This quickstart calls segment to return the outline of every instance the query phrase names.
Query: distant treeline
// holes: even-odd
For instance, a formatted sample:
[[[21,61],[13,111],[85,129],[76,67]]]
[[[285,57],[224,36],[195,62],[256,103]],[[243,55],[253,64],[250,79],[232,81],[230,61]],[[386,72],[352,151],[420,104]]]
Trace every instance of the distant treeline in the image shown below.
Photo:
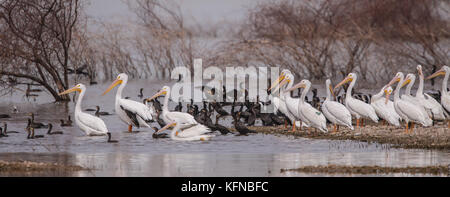
[[[419,64],[423,65],[425,73],[430,73],[432,69],[449,63],[450,47],[450,2],[443,0],[381,0],[299,1],[289,0],[267,1],[255,4],[247,10],[246,18],[238,24],[217,24],[208,27],[200,25],[186,25],[180,7],[172,0],[138,0],[128,2],[129,9],[136,14],[138,20],[125,24],[107,23],[89,18],[85,12],[85,7],[89,1],[85,0],[0,0],[0,80],[3,93],[17,90],[17,85],[31,83],[40,85],[57,100],[68,100],[68,97],[61,97],[57,94],[80,80],[94,82],[114,78],[118,73],[127,72],[131,78],[160,78],[167,77],[172,69],[178,66],[185,66],[192,69],[193,58],[203,58],[203,66],[277,66],[290,69],[298,77],[318,81],[327,78],[340,79],[350,72],[357,72],[367,85],[385,82],[396,72],[414,68]]]

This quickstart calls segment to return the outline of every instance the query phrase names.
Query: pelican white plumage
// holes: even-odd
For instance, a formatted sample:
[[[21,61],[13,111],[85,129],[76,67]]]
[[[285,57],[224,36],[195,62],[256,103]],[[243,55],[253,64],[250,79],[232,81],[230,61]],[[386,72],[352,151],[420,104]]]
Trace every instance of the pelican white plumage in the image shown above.
[[[350,82],[350,84],[346,92],[345,105],[352,115],[356,117],[357,121],[357,123],[356,127],[359,127],[360,118],[368,118],[377,123],[379,119],[376,113],[374,108],[371,105],[359,100],[352,97],[352,90],[357,80],[357,75],[354,73],[350,73],[344,80],[337,85],[334,89],[336,89],[346,83]]]
[[[441,104],[448,113],[450,110],[450,95],[448,91],[447,92],[448,81],[450,74],[450,68],[447,66],[443,66],[441,69],[434,73],[426,79],[431,79],[441,75],[444,75],[444,78],[442,83],[441,98]],[[449,121],[448,128],[450,128],[450,123]]]
[[[128,80],[128,74],[120,73],[117,78],[109,87],[103,94],[104,95],[110,91],[115,87],[120,84],[116,95],[115,102],[115,111],[122,121],[128,125],[128,130],[131,134],[133,126],[139,127],[143,126],[149,128],[151,127],[148,123],[153,121],[152,113],[154,114],[151,109],[146,106],[145,104],[131,100],[122,98],[122,92],[126,85]]]
[[[298,109],[298,105],[300,104],[300,98],[292,98],[290,92],[286,93],[282,93],[283,96],[288,110],[290,112],[295,116],[297,120],[303,120],[304,118]],[[287,69],[284,69],[281,74],[281,76],[284,76],[282,83],[287,83],[287,84],[284,89],[285,90],[289,89],[293,87],[295,78],[291,71]],[[305,126],[306,127],[310,127],[307,123],[303,121],[301,125],[301,127]]]
[[[300,100],[298,107],[298,110],[301,115],[303,121],[311,127],[317,128],[318,129],[324,132],[328,132],[328,130],[326,124],[326,119],[324,115],[319,111],[315,108],[310,105],[309,103],[305,102],[305,98],[311,86],[311,82],[308,80],[302,80],[301,82],[295,85],[291,88],[285,91],[286,92],[290,92],[296,89],[300,88],[304,88],[301,95]]]
[[[426,124],[432,124],[432,119],[430,118],[432,115],[432,114],[431,110],[427,110],[423,103],[417,98],[416,97],[411,95],[411,90],[416,78],[414,74],[410,73],[404,78],[404,81],[402,85],[402,89],[405,85],[407,85],[406,89],[404,93],[401,97],[401,99],[409,102],[417,106],[420,110],[425,116],[426,120],[428,123]]]
[[[288,99],[291,103],[297,103],[297,106],[293,106],[296,108],[297,107],[299,102],[292,98],[289,94],[284,92],[287,88],[286,83],[288,86],[293,84],[293,80],[289,79],[285,80],[287,74],[291,73],[289,72],[282,72],[282,73],[279,77],[272,85],[269,89],[269,90],[273,90],[273,92],[280,90],[280,97],[275,97],[277,96],[270,95],[271,102],[274,103],[275,109],[275,110],[279,110],[282,113],[290,120],[293,125],[292,127],[292,131],[295,131],[295,128],[298,127],[305,126],[309,126],[306,124],[301,124],[296,120],[298,120],[298,113],[297,115],[297,116],[292,113],[293,112],[298,112],[298,110],[291,109],[291,111],[288,107]],[[291,104],[291,108],[293,107]]]
[[[165,95],[161,117],[167,125],[176,126],[177,130],[173,129],[176,131],[179,130],[183,131],[177,134],[176,137],[187,138],[204,135],[206,133],[211,132],[207,127],[197,122],[193,116],[187,113],[181,112],[170,112],[168,108],[168,104],[171,90],[169,86],[164,86],[160,91],[153,96],[146,100],[150,101],[162,95]]]
[[[406,123],[406,130],[405,130],[408,134],[408,124],[410,121],[422,124],[424,126],[431,126],[427,120],[426,119],[426,115],[424,115],[421,111],[420,107],[414,104],[402,99],[400,99],[400,91],[403,85],[404,81],[404,76],[402,72],[398,72],[395,76],[387,86],[390,86],[396,83],[398,83],[396,88],[394,92],[394,106],[396,111],[402,118]],[[412,127],[414,127],[413,124]]]
[[[424,85],[424,76],[422,70],[422,66],[418,64],[417,69],[419,77],[419,85],[418,89],[416,93],[416,99],[421,103],[422,103],[425,108],[430,111],[433,119],[436,120],[445,120],[446,118],[444,114],[444,110],[441,104],[434,99],[434,98],[429,95],[425,93],[423,93]]]
[[[401,117],[399,116],[395,110],[394,104],[393,102],[389,100],[389,95],[390,96],[393,90],[390,86],[384,86],[380,91],[380,92],[372,96],[371,103],[371,105],[375,110],[378,116],[389,123],[390,124],[398,127],[400,124]],[[385,99],[384,100],[383,95],[385,95]]]
[[[324,102],[321,107],[323,113],[328,120],[334,124],[334,128],[333,132],[336,132],[336,127],[338,132],[339,128],[339,125],[345,126],[351,129],[352,130],[354,130],[354,127],[352,125],[352,119],[351,115],[349,111],[345,106],[338,102],[332,100],[333,90],[332,91],[331,80],[327,78],[326,83],[326,87],[327,96]]]
[[[181,130],[182,124],[179,124],[175,122],[174,123],[166,125],[166,126],[157,131],[157,132],[161,132],[171,127],[173,127],[173,128],[170,134],[171,139],[179,141],[207,141],[213,138],[214,136],[215,135],[210,135],[204,134],[196,135],[196,133],[198,133],[202,131],[202,130],[205,131],[210,132],[207,128],[202,125],[199,125],[188,128],[184,130]]]
[[[82,84],[78,84],[78,85],[63,92],[59,93],[59,95],[63,95],[71,93],[76,91],[80,93],[80,94],[76,103],[74,115],[74,119],[77,126],[87,134],[85,135],[92,136],[98,136],[105,135],[109,132],[103,120],[95,116],[82,112],[81,108],[82,102],[82,100],[85,94],[86,90],[86,86]]]

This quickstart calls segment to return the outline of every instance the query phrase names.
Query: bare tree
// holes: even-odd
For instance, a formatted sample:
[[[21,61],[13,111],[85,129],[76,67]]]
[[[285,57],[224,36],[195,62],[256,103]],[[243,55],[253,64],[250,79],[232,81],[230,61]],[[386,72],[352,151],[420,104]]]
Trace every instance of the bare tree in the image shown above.
[[[66,89],[69,83],[68,71],[70,59],[70,48],[72,43],[73,35],[79,16],[80,4],[78,0],[2,0],[0,3],[0,29],[1,33],[0,42],[0,49],[2,52],[2,62],[0,72],[1,77],[12,77],[18,80],[34,82],[42,86],[58,101],[70,99],[66,96],[59,96],[58,93]]]

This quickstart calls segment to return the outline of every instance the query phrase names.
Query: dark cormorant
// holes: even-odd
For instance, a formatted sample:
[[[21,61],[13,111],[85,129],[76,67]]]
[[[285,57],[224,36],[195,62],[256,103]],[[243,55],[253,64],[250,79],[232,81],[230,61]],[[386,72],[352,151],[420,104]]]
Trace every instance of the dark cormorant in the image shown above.
[[[53,131],[52,133],[53,125],[50,123],[48,124],[49,128],[47,132],[48,135],[62,135],[63,133],[63,131]]]
[[[3,131],[3,130],[0,126],[0,138],[4,137],[8,137],[8,135],[7,135],[1,131]]]
[[[140,92],[139,90],[140,94],[139,92],[138,96],[141,100],[142,99],[144,95],[143,94],[143,89],[145,88],[140,88]]]
[[[71,117],[69,114],[68,119],[69,120],[65,121],[62,119],[60,119],[61,124],[59,125],[62,127],[71,127],[72,126],[72,122]]]
[[[178,102],[178,104],[175,108],[174,111],[181,112],[182,112],[182,107],[183,109],[182,102]]]
[[[234,119],[233,123],[235,128],[239,133],[239,135],[247,135],[249,133],[256,133],[256,132],[247,128],[244,124],[245,123],[240,122],[240,112],[238,112],[234,118]]]
[[[105,116],[112,115],[108,112],[101,112],[100,110],[100,106],[96,106],[96,110],[95,115],[98,117],[103,116]]]
[[[48,125],[42,124],[44,123],[36,122],[34,120],[34,113],[29,113],[30,117],[31,115],[31,121],[29,118],[29,125],[33,128],[48,128]]]
[[[13,133],[20,133],[17,131],[7,131],[7,123],[4,123],[4,131],[3,129],[4,134]]]
[[[44,138],[44,135],[35,135],[35,128],[32,127],[30,128],[31,132],[31,139],[40,138]]]
[[[157,138],[155,139],[162,138],[170,138],[168,134],[166,133],[161,133],[159,134],[157,133],[159,129],[155,127],[152,127],[152,128],[154,131],[153,135],[152,133],[152,138]]]
[[[118,141],[116,140],[111,140],[111,134],[112,133],[108,132],[107,133],[108,138],[107,143],[118,143]]]

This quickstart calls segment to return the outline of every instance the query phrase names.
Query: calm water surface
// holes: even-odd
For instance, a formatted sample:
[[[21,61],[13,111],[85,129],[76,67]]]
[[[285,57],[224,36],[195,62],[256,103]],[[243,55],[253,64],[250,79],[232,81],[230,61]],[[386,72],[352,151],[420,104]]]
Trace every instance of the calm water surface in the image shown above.
[[[350,141],[320,140],[259,134],[248,136],[236,136],[232,135],[218,136],[207,142],[179,142],[168,139],[152,139],[152,130],[145,128],[137,129],[143,132],[135,134],[126,133],[127,126],[115,115],[102,117],[114,138],[120,141],[116,144],[105,143],[107,137],[88,137],[76,127],[59,127],[59,119],[66,118],[69,113],[73,115],[74,103],[65,104],[49,103],[51,99],[43,94],[35,101],[28,101],[21,95],[13,95],[1,98],[0,107],[0,112],[12,115],[12,119],[4,119],[0,121],[8,123],[8,130],[20,131],[20,134],[12,134],[7,138],[0,138],[0,160],[16,161],[25,160],[62,163],[79,165],[93,170],[74,172],[63,172],[23,174],[3,174],[3,176],[329,176],[325,174],[309,174],[290,172],[280,173],[280,169],[289,168],[296,168],[308,165],[326,165],[330,164],[351,165],[410,166],[449,165],[450,161],[450,152],[444,151],[394,149],[386,145],[372,144]],[[113,113],[116,88],[105,96],[99,96],[109,84],[89,86],[83,102],[83,108],[93,108],[98,105],[105,111]],[[46,135],[43,139],[27,140],[25,131],[27,112],[36,112],[36,121],[55,124],[54,131],[63,130],[65,135],[55,136]],[[160,88],[162,82],[131,82],[124,91],[124,95],[136,100],[139,88],[144,87],[144,96],[149,97]],[[12,114],[11,109],[14,104],[19,108],[19,113]],[[410,174],[392,174],[388,176],[415,176]],[[46,134],[46,129],[41,129],[36,132],[42,134]],[[222,123],[229,124],[230,120],[228,119]],[[174,107],[173,103],[170,108]]]

